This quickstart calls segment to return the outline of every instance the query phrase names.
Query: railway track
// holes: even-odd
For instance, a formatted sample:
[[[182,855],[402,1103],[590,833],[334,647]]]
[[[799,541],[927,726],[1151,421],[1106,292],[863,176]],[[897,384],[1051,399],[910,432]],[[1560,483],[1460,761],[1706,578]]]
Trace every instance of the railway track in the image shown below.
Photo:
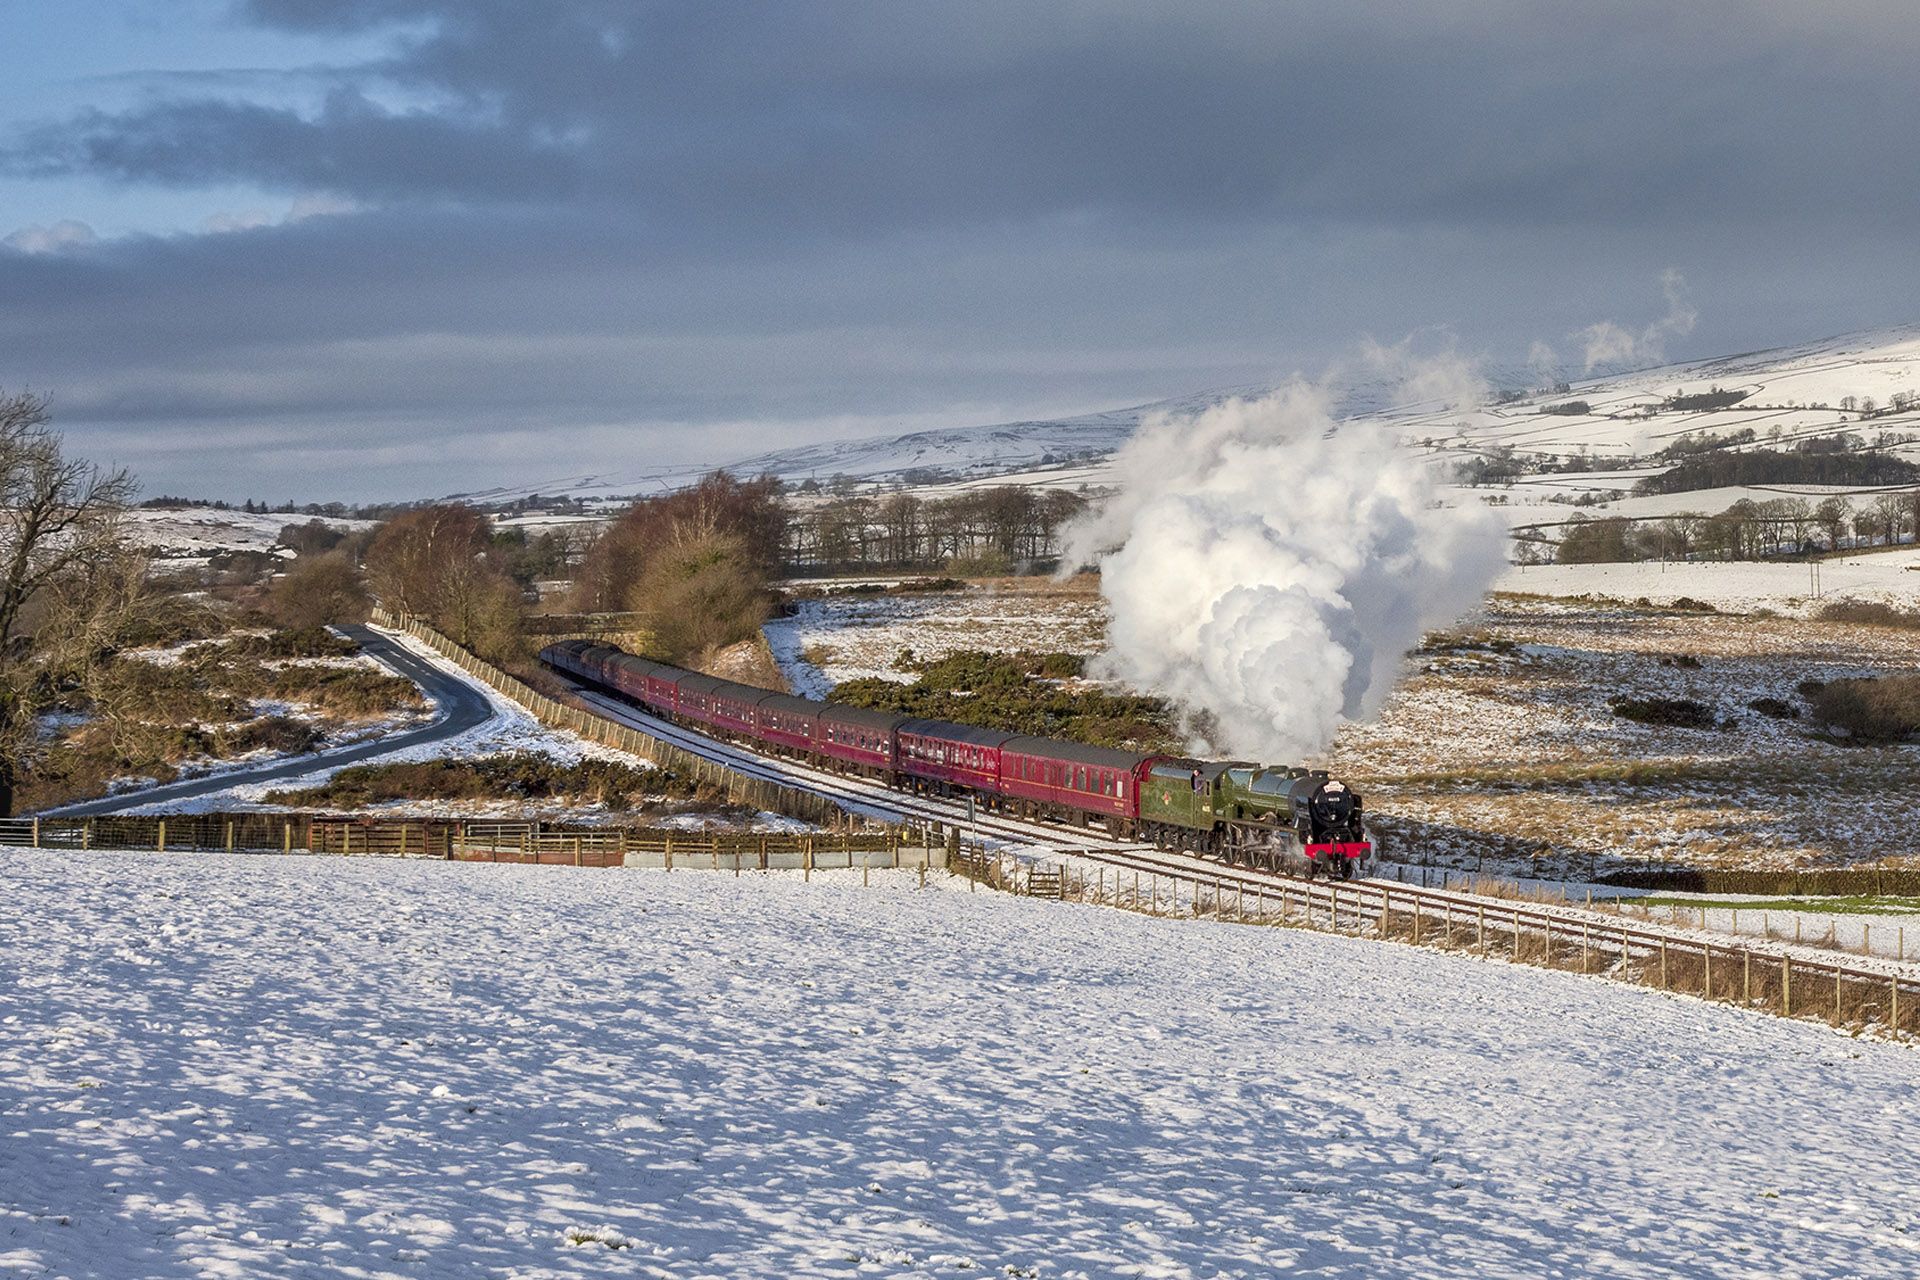
[[[1636,921],[1572,904],[1515,900],[1382,880],[1326,881],[1228,864],[1207,856],[1165,850],[1089,828],[1077,829],[973,809],[963,801],[910,793],[758,751],[674,724],[593,688],[569,681],[575,696],[598,714],[753,778],[804,788],[855,812],[885,820],[949,826],[1029,863],[1046,858],[1075,860],[1093,867],[1068,865],[1084,891],[1156,910],[1163,899],[1170,913],[1199,913],[1256,918],[1299,916],[1357,934],[1412,923],[1412,937],[1450,938],[1468,929],[1478,941],[1498,935],[1517,953],[1524,938],[1536,937],[1549,957],[1562,947],[1603,948],[1626,958],[1668,957],[1672,952],[1775,961],[1785,959],[1810,976],[1905,982],[1920,979],[1920,963],[1847,956],[1774,940],[1754,939]]]

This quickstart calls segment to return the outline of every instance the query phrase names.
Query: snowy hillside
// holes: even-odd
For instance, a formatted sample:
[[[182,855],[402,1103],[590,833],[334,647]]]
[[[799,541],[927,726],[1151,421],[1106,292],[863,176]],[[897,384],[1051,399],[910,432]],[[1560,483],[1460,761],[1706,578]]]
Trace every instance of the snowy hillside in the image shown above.
[[[445,1276],[1382,1277],[1910,1277],[1920,1265],[1913,1159],[1898,1135],[1913,1094],[1913,1051],[1595,980],[1314,933],[1165,919],[916,885],[913,875],[744,876],[334,859],[6,852],[0,988],[0,1269],[13,1276]]]
[[[281,531],[288,525],[305,524],[316,517],[289,513],[260,513],[202,507],[140,507],[125,512],[123,519],[133,540],[167,559],[202,557],[224,551],[267,551],[276,545]],[[370,528],[373,522],[340,518],[324,518],[321,522],[334,529],[349,531]]]
[[[1234,388],[1067,418],[926,431],[891,437],[834,443],[771,453],[740,461],[733,469],[750,474],[769,472],[791,481],[842,475],[862,480],[894,479],[914,471],[939,471],[963,477],[969,474],[997,474],[1052,467],[1109,454],[1126,441],[1144,418],[1154,414],[1195,412],[1234,395],[1256,393],[1262,388]]]
[[[1752,426],[1761,444],[1783,444],[1844,429],[1866,433],[1920,431],[1920,411],[1862,419],[1860,408],[1842,408],[1848,397],[1884,408],[1897,393],[1920,392],[1920,326],[1846,335],[1795,346],[1584,379],[1564,391],[1525,391],[1529,374],[1511,367],[1482,367],[1481,374],[1508,402],[1456,412],[1432,403],[1399,403],[1400,384],[1376,373],[1348,371],[1330,383],[1336,413],[1353,421],[1390,424],[1414,442],[1428,444],[1437,465],[1450,465],[1508,445],[1521,455],[1649,456],[1686,432],[1729,432]],[[956,489],[994,481],[1046,487],[1096,486],[1108,480],[1104,461],[1148,416],[1196,412],[1236,396],[1260,396],[1272,387],[1258,384],[1208,390],[1138,405],[1060,418],[1027,420],[826,443],[738,458],[660,467],[636,466],[591,474],[543,477],[450,496],[486,507],[542,494],[609,504],[685,485],[716,464],[743,474],[772,473],[792,483],[843,476],[869,483],[937,475],[930,489]],[[1524,508],[1591,492],[1624,493],[1644,470],[1605,474],[1529,477],[1515,485],[1514,501]],[[1716,386],[1747,391],[1747,398],[1731,409],[1679,412],[1662,408],[1667,396]],[[1578,414],[1543,413],[1544,408],[1584,399],[1590,411]],[[1905,450],[1920,458],[1920,444]]]
[[[1892,412],[1896,397],[1920,397],[1920,326],[1843,336],[1795,347],[1679,364],[1573,383],[1569,388],[1460,411],[1417,405],[1377,415],[1408,439],[1430,449],[1436,463],[1463,462],[1509,448],[1518,459],[1620,458],[1634,464],[1620,469],[1522,475],[1497,493],[1515,523],[1568,518],[1572,503],[1583,500],[1590,512],[1631,516],[1661,515],[1684,509],[1716,514],[1740,499],[1819,498],[1860,490],[1808,484],[1699,491],[1674,495],[1630,496],[1636,483],[1665,465],[1652,457],[1687,435],[1725,437],[1751,431],[1751,442],[1737,448],[1790,450],[1802,441],[1849,432],[1896,455],[1920,461],[1920,406]],[[1673,398],[1717,390],[1740,395],[1737,403],[1717,408],[1675,408]]]

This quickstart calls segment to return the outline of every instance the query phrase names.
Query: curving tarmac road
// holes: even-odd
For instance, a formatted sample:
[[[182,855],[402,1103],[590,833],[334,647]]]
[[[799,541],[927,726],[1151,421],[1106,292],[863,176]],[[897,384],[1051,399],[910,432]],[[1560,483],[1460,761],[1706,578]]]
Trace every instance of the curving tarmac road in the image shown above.
[[[112,813],[132,807],[193,798],[239,785],[296,778],[322,770],[360,763],[401,749],[451,738],[489,719],[493,708],[479,687],[422,659],[386,635],[363,625],[339,628],[362,646],[362,651],[415,682],[437,705],[441,714],[433,723],[339,749],[275,760],[259,765],[145,788],[47,811],[68,816],[88,816]]]

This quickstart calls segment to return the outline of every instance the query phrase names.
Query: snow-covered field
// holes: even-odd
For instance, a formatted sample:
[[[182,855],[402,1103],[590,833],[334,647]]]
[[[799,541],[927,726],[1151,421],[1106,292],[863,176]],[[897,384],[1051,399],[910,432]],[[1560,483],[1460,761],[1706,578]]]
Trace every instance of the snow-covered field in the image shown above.
[[[1562,596],[1592,595],[1627,601],[1644,598],[1661,605],[1686,596],[1728,610],[1768,609],[1805,615],[1832,601],[1847,599],[1881,601],[1909,608],[1920,602],[1920,548],[1905,548],[1820,561],[1815,569],[1804,562],[1653,562],[1512,566],[1497,581],[1499,591]]]
[[[280,531],[289,525],[303,525],[317,518],[297,513],[261,513],[193,507],[130,508],[123,516],[133,539],[156,549],[168,558],[199,557],[222,551],[266,551],[277,544]],[[372,528],[374,521],[326,517],[319,521],[333,529],[351,532]]]
[[[0,1270],[29,1276],[907,1276],[1910,1277],[1920,1266],[1915,1158],[1897,1136],[1914,1103],[1913,1051],[1632,988],[1343,937],[1186,921],[928,888],[891,873],[865,891],[851,877],[629,872],[383,861],[8,852],[0,920]]]
[[[922,659],[936,659],[958,650],[1020,650],[1090,654],[1102,648],[1106,618],[1105,602],[1089,591],[1062,589],[1046,579],[1033,579],[1030,586],[975,587],[959,592],[879,597],[847,596],[801,601],[794,614],[769,621],[763,628],[775,660],[796,694],[821,698],[838,682],[867,677],[911,681],[914,676],[896,665],[903,649]]]
[[[1417,657],[1374,722],[1342,731],[1332,761],[1366,791],[1372,812],[1420,824],[1404,854],[1446,865],[1516,870],[1534,854],[1545,860],[1537,874],[1572,875],[1638,861],[1748,867],[1867,864],[1911,858],[1912,788],[1920,746],[1853,747],[1811,736],[1804,719],[1772,719],[1749,704],[1766,696],[1800,710],[1799,683],[1907,672],[1920,663],[1920,632],[1794,619],[1654,612],[1564,601],[1495,600],[1456,645]],[[1610,698],[1690,698],[1708,707],[1717,727],[1697,729],[1642,724],[1612,714]]]

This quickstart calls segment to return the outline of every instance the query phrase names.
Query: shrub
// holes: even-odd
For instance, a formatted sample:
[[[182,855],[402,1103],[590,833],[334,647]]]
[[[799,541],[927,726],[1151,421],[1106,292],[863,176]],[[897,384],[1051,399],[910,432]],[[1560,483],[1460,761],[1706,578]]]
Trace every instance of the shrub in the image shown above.
[[[1858,743],[1886,744],[1906,741],[1920,734],[1920,675],[1897,675],[1880,678],[1840,679],[1820,685],[1807,695],[1812,719],[1830,733]]]
[[[228,733],[218,742],[214,753],[222,756],[243,754],[265,749],[280,754],[295,754],[313,751],[322,743],[323,737],[311,724],[285,716],[273,715],[249,722]]]
[[[668,661],[690,662],[705,653],[755,636],[770,609],[763,578],[744,540],[722,534],[674,542],[654,551],[632,593],[628,604],[649,614],[655,649]]]
[[[1005,553],[997,548],[975,548],[967,553],[949,558],[944,565],[944,573],[948,578],[1006,577],[1013,573],[1013,562]]]
[[[919,673],[913,685],[877,678],[848,681],[837,686],[830,697],[838,703],[1037,735],[1067,737],[1094,744],[1119,747],[1174,748],[1176,740],[1167,706],[1157,699],[1093,689],[1070,690],[1055,682],[1081,672],[1084,660],[1069,654],[957,651],[936,660],[916,660],[904,653],[900,665]]]
[[[667,769],[641,769],[619,762],[587,757],[569,764],[540,753],[520,752],[496,756],[354,766],[337,772],[326,784],[301,790],[270,792],[266,798],[269,803],[335,808],[355,808],[401,800],[478,800],[504,798],[593,802],[621,812],[640,800],[701,798],[703,792],[693,780]]]
[[[1768,696],[1763,696],[1754,699],[1747,703],[1748,708],[1773,719],[1798,719],[1801,713],[1798,708],[1784,700]]]
[[[1633,698],[1617,695],[1609,700],[1609,705],[1616,716],[1643,724],[1701,730],[1719,728],[1713,709],[1698,701],[1685,698]]]
[[[1920,629],[1920,611],[1900,609],[1882,602],[1845,600],[1830,603],[1822,607],[1817,615],[1820,620],[1826,621],[1907,629]]]
[[[196,645],[185,651],[184,660],[191,664],[208,667],[241,659],[261,660],[350,656],[360,651],[357,643],[320,626],[278,629],[263,635],[258,634],[239,636],[221,643]]]
[[[275,579],[267,593],[265,608],[274,618],[289,627],[311,629],[326,623],[362,622],[369,614],[370,602],[359,571],[348,555],[338,551],[321,554],[302,554],[292,567]]]
[[[294,663],[272,674],[271,690],[275,696],[308,703],[324,711],[346,716],[361,717],[380,715],[404,708],[415,708],[425,705],[417,687],[405,678],[354,667],[334,667]]]

